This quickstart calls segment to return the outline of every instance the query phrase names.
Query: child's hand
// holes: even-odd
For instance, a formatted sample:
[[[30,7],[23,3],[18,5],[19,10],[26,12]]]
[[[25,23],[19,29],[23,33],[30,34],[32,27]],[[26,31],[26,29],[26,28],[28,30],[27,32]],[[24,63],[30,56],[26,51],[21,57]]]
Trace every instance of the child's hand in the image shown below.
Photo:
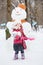
[[[35,38],[27,38],[32,41],[33,40],[35,40]]]

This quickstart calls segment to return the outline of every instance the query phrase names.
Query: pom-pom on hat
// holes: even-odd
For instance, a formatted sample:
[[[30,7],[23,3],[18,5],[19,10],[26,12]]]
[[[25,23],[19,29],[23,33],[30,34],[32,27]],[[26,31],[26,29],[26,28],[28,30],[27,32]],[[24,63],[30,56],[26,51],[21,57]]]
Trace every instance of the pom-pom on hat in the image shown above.
[[[20,4],[17,6],[23,9],[26,10],[26,7],[24,3]]]

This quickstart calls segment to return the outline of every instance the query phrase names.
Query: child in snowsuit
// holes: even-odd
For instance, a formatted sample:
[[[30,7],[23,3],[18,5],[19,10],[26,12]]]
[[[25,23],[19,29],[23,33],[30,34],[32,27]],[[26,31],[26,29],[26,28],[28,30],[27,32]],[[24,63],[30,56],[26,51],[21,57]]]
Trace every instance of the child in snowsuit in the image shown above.
[[[15,54],[14,59],[18,59],[18,54],[20,50],[21,52],[21,58],[24,59],[25,58],[24,54],[24,50],[23,46],[24,40],[25,40],[29,39],[25,36],[21,25],[20,24],[20,28],[16,29],[13,29],[14,33],[16,30],[17,34],[19,31],[21,33],[21,37],[20,35],[16,35],[14,39],[14,42],[13,47],[15,51]],[[18,24],[17,23],[17,25],[18,25]]]

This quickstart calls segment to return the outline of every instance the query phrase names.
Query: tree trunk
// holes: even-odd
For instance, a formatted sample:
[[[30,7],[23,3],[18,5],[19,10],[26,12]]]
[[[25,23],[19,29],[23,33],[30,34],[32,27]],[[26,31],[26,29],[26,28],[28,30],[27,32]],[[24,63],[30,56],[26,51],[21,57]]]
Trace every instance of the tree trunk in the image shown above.
[[[11,19],[11,0],[7,0],[7,20],[10,21]]]

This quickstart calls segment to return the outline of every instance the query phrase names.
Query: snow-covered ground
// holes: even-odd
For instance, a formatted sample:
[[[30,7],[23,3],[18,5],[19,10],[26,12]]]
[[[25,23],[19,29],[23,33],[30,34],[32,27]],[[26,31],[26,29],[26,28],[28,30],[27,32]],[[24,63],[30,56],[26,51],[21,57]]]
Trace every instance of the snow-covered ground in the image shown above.
[[[43,65],[43,30],[39,29],[41,30],[36,32],[37,31],[31,31],[31,33],[29,33],[31,37],[32,36],[36,39],[31,41],[29,40],[26,41],[27,47],[27,49],[25,51],[25,59],[24,60],[20,59],[16,60],[13,60],[14,53],[13,48],[13,37],[12,37],[7,40],[5,38],[5,30],[4,29],[0,29],[0,65]],[[19,52],[19,54],[19,59],[21,56]]]

